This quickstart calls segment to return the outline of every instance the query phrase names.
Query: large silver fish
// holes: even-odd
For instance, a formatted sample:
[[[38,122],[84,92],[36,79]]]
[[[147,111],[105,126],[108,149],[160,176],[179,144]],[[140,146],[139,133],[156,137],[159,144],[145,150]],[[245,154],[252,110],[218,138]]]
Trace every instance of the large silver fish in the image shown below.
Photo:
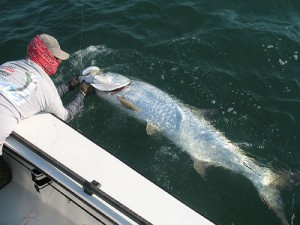
[[[135,80],[131,80],[119,74],[111,73],[102,73],[98,67],[90,67],[83,71],[83,76],[79,77],[79,80],[89,82],[95,87],[97,95],[106,100],[114,104],[124,111],[146,124],[146,130],[149,135],[158,132],[170,139],[174,143],[180,147],[190,155],[194,162],[194,167],[201,176],[205,178],[207,166],[216,166],[224,168],[243,175],[251,181],[258,191],[261,198],[274,212],[284,225],[289,225],[283,209],[283,203],[281,198],[279,189],[280,183],[280,176],[275,173],[269,168],[260,166],[252,159],[245,155],[243,151],[236,145],[231,142],[220,132],[213,127],[203,116],[195,115],[193,111],[177,100],[161,90],[145,82]],[[105,83],[108,83],[109,91],[105,87]]]

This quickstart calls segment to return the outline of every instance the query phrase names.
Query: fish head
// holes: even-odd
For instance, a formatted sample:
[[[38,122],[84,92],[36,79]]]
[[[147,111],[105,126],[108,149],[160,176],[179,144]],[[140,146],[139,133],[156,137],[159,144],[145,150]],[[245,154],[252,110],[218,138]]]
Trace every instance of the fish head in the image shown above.
[[[81,82],[85,82],[89,84],[91,84],[95,83],[95,80],[96,82],[98,76],[101,76],[101,72],[100,68],[99,68],[95,66],[90,66],[83,70],[81,75],[76,78]]]
[[[88,67],[82,71],[82,76],[95,76],[100,74],[101,72],[100,68],[96,66],[91,66],[89,67]]]
[[[90,66],[83,70],[82,75],[77,78],[81,82],[85,82],[91,85],[96,89],[100,91],[110,92],[126,86],[131,83],[130,79],[122,75],[116,73],[108,72],[103,72],[96,66]]]

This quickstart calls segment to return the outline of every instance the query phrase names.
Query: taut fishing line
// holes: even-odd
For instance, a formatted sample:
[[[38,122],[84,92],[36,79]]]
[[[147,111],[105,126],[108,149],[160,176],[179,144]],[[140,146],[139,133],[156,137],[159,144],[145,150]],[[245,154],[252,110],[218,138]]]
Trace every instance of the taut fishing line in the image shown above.
[[[82,19],[81,28],[80,43],[80,53],[82,49],[83,31],[84,27],[84,21],[85,23],[84,19],[84,15],[83,4],[83,0],[81,0],[81,15]],[[82,58],[80,55],[80,75],[82,72],[83,66],[82,62]]]

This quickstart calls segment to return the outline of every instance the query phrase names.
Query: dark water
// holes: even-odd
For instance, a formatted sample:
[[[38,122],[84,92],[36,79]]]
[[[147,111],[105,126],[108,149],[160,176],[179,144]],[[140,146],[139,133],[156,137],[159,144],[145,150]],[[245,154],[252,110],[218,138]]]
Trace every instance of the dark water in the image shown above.
[[[41,0],[37,1],[9,1],[1,0],[0,5],[0,63],[10,60],[22,58],[26,52],[26,45],[34,35],[43,32],[51,34],[59,40],[63,49],[71,54],[70,60],[63,63],[54,81],[58,83],[64,82],[87,66],[96,65],[107,71],[117,72],[152,84],[194,108],[217,109],[221,112],[211,118],[211,123],[258,162],[277,171],[293,171],[300,170],[300,74],[300,2],[295,0],[249,1],[245,0],[215,1],[198,0],[180,1],[78,1]],[[281,224],[273,212],[261,201],[256,190],[248,180],[243,177],[219,168],[209,168],[207,180],[202,179],[194,170],[192,160],[187,154],[164,137],[158,135],[148,136],[144,126],[95,96],[87,98],[84,112],[71,122],[71,126],[182,201],[217,224],[224,225],[270,225]],[[300,189],[295,185],[287,189],[282,189],[285,214],[291,224],[300,224]]]

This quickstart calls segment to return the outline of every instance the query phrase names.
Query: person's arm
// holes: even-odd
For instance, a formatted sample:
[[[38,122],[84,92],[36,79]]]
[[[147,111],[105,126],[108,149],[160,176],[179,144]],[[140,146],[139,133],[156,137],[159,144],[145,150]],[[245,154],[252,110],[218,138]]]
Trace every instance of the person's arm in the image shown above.
[[[62,120],[66,122],[70,122],[79,112],[81,112],[84,106],[84,98],[94,92],[94,88],[86,83],[82,83],[81,85],[80,83],[80,89],[79,93],[75,95],[74,99],[65,107],[64,107],[60,97],[58,95],[52,98],[54,98],[52,103],[46,111],[53,114],[54,115]]]
[[[84,100],[85,96],[87,96],[93,93],[94,92],[94,88],[88,84],[84,82],[80,84],[80,91],[71,102],[67,105],[66,110],[67,108],[68,113],[67,117],[65,121],[68,122],[69,122],[80,112],[81,112],[84,106]]]
[[[77,114],[81,112],[84,107],[84,97],[85,97],[80,91],[75,97],[66,107],[67,113],[68,111],[67,118],[65,120],[67,123],[71,121]]]
[[[62,84],[56,87],[57,89],[57,91],[61,99],[66,93],[70,92],[69,91],[69,88],[67,84]]]
[[[79,81],[78,81],[75,76],[75,78],[70,79],[68,83],[67,84],[63,84],[59,86],[56,87],[59,95],[61,98],[67,93],[72,90],[73,90],[79,85]]]

